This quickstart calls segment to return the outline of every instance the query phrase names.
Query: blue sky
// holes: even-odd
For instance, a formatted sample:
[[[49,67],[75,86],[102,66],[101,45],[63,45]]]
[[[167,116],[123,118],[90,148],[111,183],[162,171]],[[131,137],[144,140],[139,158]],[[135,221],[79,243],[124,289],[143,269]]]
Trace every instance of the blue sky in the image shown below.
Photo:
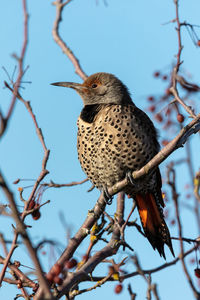
[[[175,18],[175,9],[173,1],[143,0],[130,1],[107,0],[107,6],[100,0],[97,5],[95,0],[74,0],[64,9],[63,20],[60,30],[62,36],[79,60],[85,72],[89,75],[93,73],[103,71],[115,74],[127,85],[137,106],[146,110],[148,105],[145,98],[150,95],[158,95],[163,92],[165,86],[163,82],[156,80],[152,75],[155,70],[162,70],[168,72],[177,52],[177,36],[174,24],[162,25]],[[33,83],[21,85],[26,89],[20,90],[24,99],[31,101],[32,108],[43,131],[46,143],[51,152],[47,168],[51,173],[45,178],[60,183],[86,178],[78,162],[76,150],[76,120],[82,108],[82,102],[79,96],[72,90],[53,87],[49,83],[59,81],[82,81],[75,73],[72,64],[53,40],[51,31],[55,16],[55,7],[47,0],[28,1],[28,10],[30,15],[29,32],[29,43],[25,63],[29,68],[24,79]],[[22,103],[18,102],[10,122],[8,130],[1,141],[0,155],[1,159],[1,168],[18,201],[17,185],[13,187],[12,183],[16,178],[36,179],[40,172],[43,152],[30,117]],[[35,242],[45,238],[52,238],[66,245],[66,233],[59,219],[59,212],[63,213],[74,234],[78,229],[87,215],[87,211],[93,207],[99,194],[96,190],[90,193],[86,193],[91,184],[87,183],[81,186],[56,190],[50,189],[43,194],[43,201],[50,199],[51,203],[41,209],[42,218],[35,223],[29,216],[26,223],[34,227],[29,231]],[[21,1],[16,0],[0,2],[0,25],[1,63],[11,75],[16,64],[10,54],[15,53],[19,54],[21,50],[23,25]],[[173,299],[191,299],[192,295],[185,278],[180,265],[170,268],[152,276],[152,280],[158,284],[158,290],[162,300]],[[128,242],[132,245],[138,255],[145,269],[160,265],[163,261],[147,242],[133,229],[128,229],[126,234]],[[182,34],[184,47],[183,52],[184,70],[192,74],[194,82],[199,83],[200,49],[195,47],[185,29]],[[182,21],[186,20],[193,24],[199,24],[200,1],[194,0],[190,1],[182,0],[180,4],[180,16]],[[80,295],[80,299],[91,299],[95,296],[97,300],[105,297],[111,299],[116,297],[120,299],[129,297],[126,289],[117,297],[113,292],[115,283],[107,283],[105,286],[90,293]],[[188,226],[184,226],[184,235],[195,238],[197,234],[193,215],[188,211],[183,209],[181,217]],[[3,81],[8,80],[4,71],[0,68],[0,81],[1,109],[5,113],[9,106],[11,95],[9,91],[3,88]],[[138,277],[131,279],[124,283],[124,287],[130,282],[134,291],[138,294],[137,300],[145,299],[146,288],[142,279]],[[12,238],[11,223],[9,219],[0,217],[0,227],[7,239]],[[17,289],[4,284],[0,292],[2,299],[13,299]],[[183,186],[189,181],[187,169],[178,169],[178,174],[182,175],[179,181],[179,191],[183,197]],[[25,264],[30,265],[29,258],[25,250],[21,251],[17,249],[12,259],[22,259]],[[195,171],[199,169],[200,161],[198,151],[192,151],[195,162]],[[75,256],[79,258],[87,248],[88,240],[83,243]],[[168,161],[178,157],[184,157],[184,148],[176,152]],[[47,257],[41,256],[44,269],[48,270],[49,262]],[[97,267],[96,274],[106,274],[106,267]],[[197,136],[192,141],[193,149],[199,147]],[[115,210],[115,202],[108,210],[112,215]],[[177,236],[176,228],[171,228],[172,235]],[[134,270],[134,266],[129,262],[128,267],[129,271]],[[172,260],[171,256],[167,249],[167,261]],[[180,249],[174,241],[176,255]],[[21,185],[25,186],[32,184],[29,180]],[[25,189],[25,196],[29,195],[30,189]],[[163,163],[161,169],[164,177],[165,169]],[[120,252],[119,259],[126,255]],[[174,131],[169,138],[173,138],[176,133]],[[6,201],[1,194],[1,202]],[[127,199],[127,208],[131,205]],[[50,266],[55,261],[53,257]],[[134,218],[138,217],[135,213]]]

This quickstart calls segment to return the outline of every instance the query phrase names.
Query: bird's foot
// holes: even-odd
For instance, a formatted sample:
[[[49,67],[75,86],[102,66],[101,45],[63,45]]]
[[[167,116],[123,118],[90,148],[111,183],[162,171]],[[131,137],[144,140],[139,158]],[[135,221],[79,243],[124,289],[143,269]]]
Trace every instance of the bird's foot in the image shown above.
[[[132,175],[132,171],[128,170],[130,171],[127,171],[126,176],[127,180],[131,183],[131,185],[135,186],[136,185],[136,181],[134,179]]]
[[[133,193],[137,193],[142,191],[143,182],[143,178],[142,180],[140,179],[134,179],[132,175],[132,171],[130,169],[128,172],[127,170],[126,177],[126,178],[132,187],[131,190],[135,192]]]
[[[142,183],[139,178],[138,180],[137,178],[137,180],[133,178],[132,171],[128,171],[126,174],[126,177],[129,182],[132,186],[135,191],[137,191],[141,190],[141,183]]]
[[[111,205],[112,204],[113,196],[110,195],[108,191],[107,186],[104,186],[102,190],[104,199],[106,203],[106,204]]]

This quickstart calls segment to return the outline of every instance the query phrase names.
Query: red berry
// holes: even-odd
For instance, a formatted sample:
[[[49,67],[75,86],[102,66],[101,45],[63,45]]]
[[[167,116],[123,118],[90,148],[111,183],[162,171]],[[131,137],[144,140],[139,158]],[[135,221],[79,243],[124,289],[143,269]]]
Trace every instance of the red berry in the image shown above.
[[[179,113],[178,115],[177,113],[177,119],[179,123],[185,122],[184,121],[184,116],[183,115]]]
[[[159,113],[158,112],[155,116],[155,118],[158,122],[162,122],[163,120],[163,118],[161,114]]]
[[[48,283],[53,283],[54,279],[54,274],[50,272],[51,273],[46,274],[46,279],[50,282]]]
[[[160,72],[156,71],[155,73],[154,71],[154,77],[159,77],[160,76]]]
[[[197,41],[197,46],[199,46],[200,48],[200,40]]]
[[[76,267],[77,263],[77,260],[76,259],[72,259],[68,261],[67,261],[65,265],[68,269],[70,269]]]
[[[146,99],[149,99],[147,100],[153,102],[155,99],[153,96],[150,96]]]
[[[118,284],[116,285],[114,290],[116,294],[122,293],[121,292],[123,288],[123,285],[122,284]]]
[[[153,105],[148,108],[150,112],[154,112],[156,108],[155,109],[155,105]]]
[[[57,263],[55,263],[51,270],[51,273],[55,276],[59,275],[61,273],[62,269],[61,265]]]
[[[167,75],[164,75],[162,78],[164,81],[168,79]]]
[[[58,276],[57,276],[55,277],[54,278],[54,283],[59,284],[57,285],[61,285],[63,283],[63,279]]]
[[[31,213],[33,219],[36,220],[38,220],[41,216],[41,214],[38,208],[37,211],[36,209],[33,213],[32,211],[32,215]]]
[[[195,276],[198,278],[200,278],[200,269],[199,268],[195,268],[197,269],[194,269]]]
[[[39,210],[39,205],[40,204],[36,203],[35,204],[34,208],[37,210],[35,210],[31,213],[32,217],[34,220],[38,220],[41,216],[41,214]],[[37,208],[38,206],[38,209],[35,208]]]

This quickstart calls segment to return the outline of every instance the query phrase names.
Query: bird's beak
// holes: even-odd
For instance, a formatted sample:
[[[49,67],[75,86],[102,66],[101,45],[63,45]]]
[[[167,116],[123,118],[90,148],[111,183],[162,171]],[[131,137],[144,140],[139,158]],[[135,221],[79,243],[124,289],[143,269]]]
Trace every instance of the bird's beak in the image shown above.
[[[51,83],[51,85],[66,87],[74,89],[78,91],[81,91],[86,88],[86,87],[81,84],[77,83],[69,82],[54,82],[56,83]]]

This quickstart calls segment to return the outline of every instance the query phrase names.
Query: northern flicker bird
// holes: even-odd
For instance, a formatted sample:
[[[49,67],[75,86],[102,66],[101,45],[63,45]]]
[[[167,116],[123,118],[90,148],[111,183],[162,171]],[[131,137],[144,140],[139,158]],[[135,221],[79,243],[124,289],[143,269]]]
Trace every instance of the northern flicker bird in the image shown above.
[[[132,172],[141,168],[158,153],[159,149],[156,130],[149,117],[132,102],[128,89],[118,78],[111,74],[107,73],[96,73],[87,78],[82,84],[69,82],[61,82],[53,83],[53,85],[67,87],[74,89],[82,98],[84,106],[78,119],[78,136],[77,141],[78,157],[82,168],[92,183],[100,190],[110,187]],[[130,195],[136,202],[143,228],[147,238],[151,244],[153,248],[158,250],[159,254],[165,258],[164,245],[165,243],[174,255],[169,231],[164,219],[163,212],[164,204],[161,189],[162,183],[159,168],[157,168],[154,173],[139,181],[138,184],[129,184],[124,192]]]

